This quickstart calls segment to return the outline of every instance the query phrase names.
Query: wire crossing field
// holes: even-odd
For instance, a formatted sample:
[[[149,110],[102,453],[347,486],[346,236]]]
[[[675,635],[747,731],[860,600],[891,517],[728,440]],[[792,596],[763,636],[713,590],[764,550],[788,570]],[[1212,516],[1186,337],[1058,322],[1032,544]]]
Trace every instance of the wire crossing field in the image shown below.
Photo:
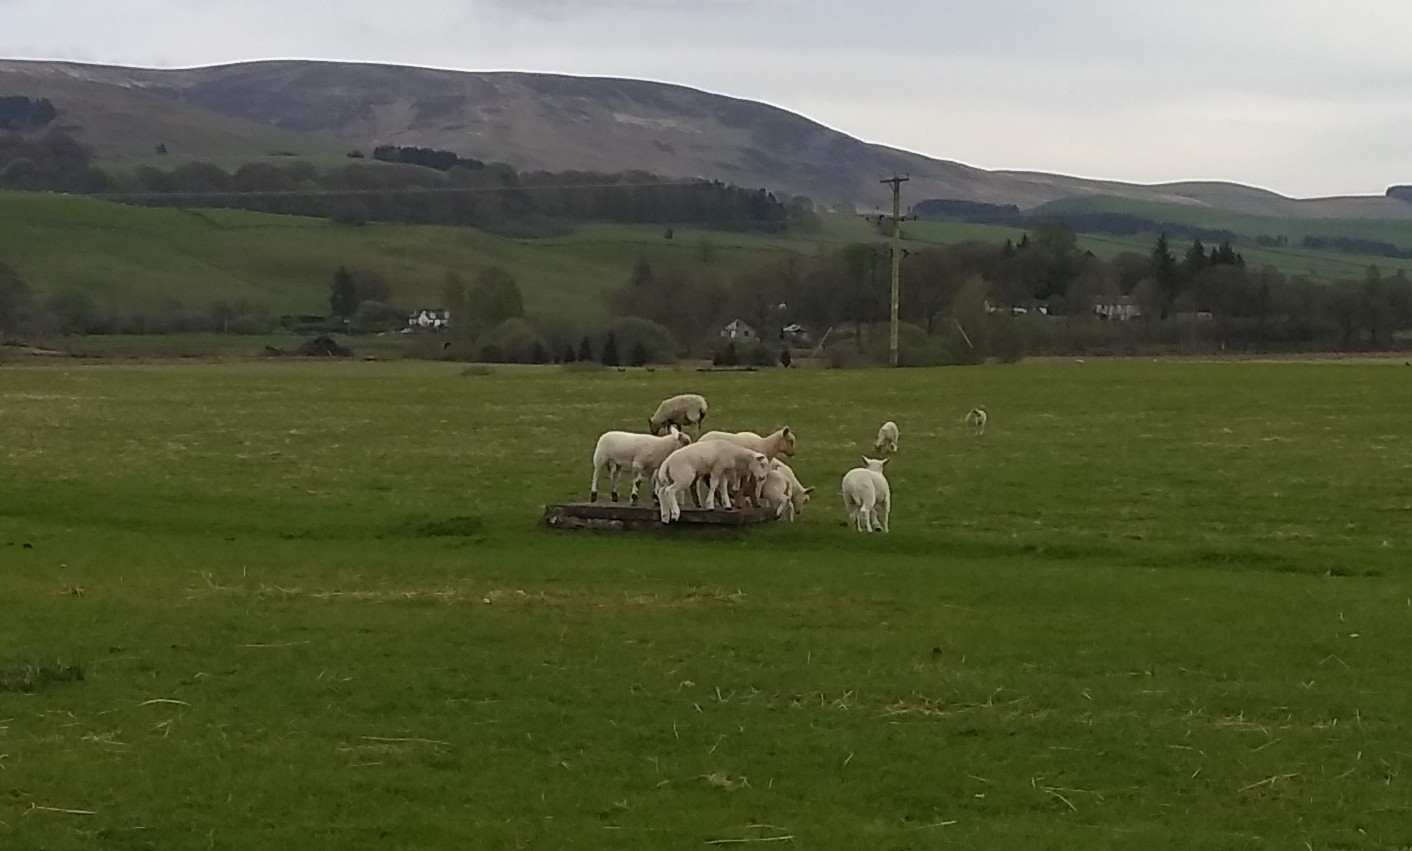
[[[335,848],[702,848],[754,843],[800,848],[1400,848],[1412,845],[1412,584],[1409,579],[1412,370],[1395,364],[1091,362],[938,370],[721,374],[522,370],[470,377],[445,364],[371,362],[0,369],[0,840],[4,849]],[[537,526],[542,504],[584,497],[594,439],[605,428],[640,428],[658,400],[680,390],[706,394],[716,428],[796,428],[800,478],[819,489],[800,523],[722,535],[552,533]],[[890,536],[847,531],[836,491],[885,418],[902,426],[901,452],[889,469],[895,502]],[[973,439],[960,418],[978,403],[991,413],[986,436]]]

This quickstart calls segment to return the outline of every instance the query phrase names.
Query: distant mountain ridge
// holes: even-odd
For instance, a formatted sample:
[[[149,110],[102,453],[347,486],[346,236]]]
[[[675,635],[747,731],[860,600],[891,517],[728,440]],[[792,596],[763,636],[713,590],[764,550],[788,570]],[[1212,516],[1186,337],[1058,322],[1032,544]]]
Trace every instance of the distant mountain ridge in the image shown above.
[[[778,107],[674,85],[638,80],[517,72],[468,72],[379,64],[276,60],[174,70],[161,70],[48,61],[0,60],[0,95],[46,96],[59,109],[58,125],[69,127],[106,159],[137,159],[148,155],[159,141],[186,158],[256,157],[271,154],[330,155],[385,143],[443,148],[477,159],[505,161],[523,170],[644,170],[672,177],[702,177],[867,208],[881,208],[889,197],[879,178],[895,173],[908,174],[908,199],[946,198],[1030,207],[1074,196],[1105,195],[1267,215],[1310,217],[1412,217],[1412,206],[1393,195],[1295,199],[1234,183],[1196,182],[1144,185],[1024,171],[991,171],[865,142]]]

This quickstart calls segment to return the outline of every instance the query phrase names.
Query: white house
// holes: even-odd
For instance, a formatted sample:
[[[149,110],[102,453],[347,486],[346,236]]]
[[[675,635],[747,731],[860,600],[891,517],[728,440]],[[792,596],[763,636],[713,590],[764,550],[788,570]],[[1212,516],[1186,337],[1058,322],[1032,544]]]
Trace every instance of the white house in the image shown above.
[[[1136,299],[1130,296],[1121,296],[1119,297],[1106,297],[1096,300],[1093,307],[1095,315],[1111,320],[1125,321],[1141,317],[1141,311]]]
[[[753,328],[742,320],[737,318],[725,326],[720,333],[721,337],[730,341],[737,342],[750,343],[758,341],[758,334]]]
[[[440,308],[426,308],[413,312],[408,318],[408,328],[418,329],[443,330],[449,326],[450,315],[448,310]]]

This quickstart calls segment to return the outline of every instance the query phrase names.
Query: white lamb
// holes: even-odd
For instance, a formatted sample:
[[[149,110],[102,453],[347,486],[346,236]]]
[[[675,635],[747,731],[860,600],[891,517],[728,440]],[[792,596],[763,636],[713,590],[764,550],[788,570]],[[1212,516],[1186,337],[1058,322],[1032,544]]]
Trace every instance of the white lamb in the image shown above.
[[[691,437],[672,426],[667,435],[657,436],[611,430],[601,435],[596,444],[593,456],[594,469],[590,489],[590,502],[597,501],[600,474],[606,471],[609,475],[611,500],[616,503],[619,498],[617,483],[620,472],[629,468],[633,474],[630,504],[638,504],[639,488],[642,482],[655,474],[656,470],[671,453],[680,448],[691,444]]]
[[[784,426],[767,436],[762,436],[753,432],[735,432],[713,431],[701,436],[699,442],[728,441],[760,453],[773,461],[778,455],[794,456],[796,447],[796,436],[788,426]],[[732,477],[727,486],[744,497],[743,501],[748,502],[750,493],[758,493],[763,481],[738,477]]]
[[[726,480],[739,472],[748,473],[762,482],[769,470],[769,461],[763,454],[750,450],[728,441],[697,442],[676,450],[659,466],[654,482],[659,502],[662,522],[668,523],[681,518],[680,495],[689,489],[699,477],[705,477],[709,483],[704,507],[709,510],[714,508],[716,494],[720,492],[723,508],[732,508],[725,486]]]
[[[659,435],[666,427],[674,425],[683,430],[690,425],[696,425],[698,434],[707,414],[708,406],[705,398],[697,394],[679,394],[662,401],[649,419],[649,430],[652,435]]]
[[[889,459],[876,460],[863,457],[866,467],[854,468],[844,475],[842,482],[842,493],[845,509],[856,531],[863,532],[880,531],[889,532],[890,498],[890,486],[882,472]]]
[[[899,430],[895,422],[889,420],[880,426],[875,443],[875,447],[878,452],[892,454],[898,451]]]
[[[983,406],[971,409],[967,414],[965,418],[966,425],[970,427],[975,435],[979,436],[983,434],[987,423],[987,413]]]
[[[778,458],[771,460],[772,472],[780,472],[790,481],[791,516],[799,516],[814,490],[813,487],[804,487],[790,466]]]
[[[796,516],[796,512],[793,500],[793,486],[789,477],[781,470],[771,469],[764,478],[761,490],[761,503],[776,519],[793,522]]]

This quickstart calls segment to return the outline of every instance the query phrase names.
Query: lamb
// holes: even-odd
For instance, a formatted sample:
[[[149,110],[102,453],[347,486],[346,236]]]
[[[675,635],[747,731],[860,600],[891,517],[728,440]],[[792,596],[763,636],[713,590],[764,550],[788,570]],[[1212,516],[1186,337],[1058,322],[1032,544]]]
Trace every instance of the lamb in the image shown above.
[[[776,519],[792,522],[797,515],[792,497],[793,486],[789,477],[779,469],[771,469],[764,478],[761,489],[761,500],[764,507],[770,511]]]
[[[899,430],[895,422],[888,420],[879,428],[875,442],[875,447],[878,452],[892,454],[898,451]]]
[[[689,425],[696,425],[698,436],[708,410],[708,404],[704,397],[696,394],[679,394],[662,401],[648,421],[649,431],[652,435],[660,435],[667,427],[674,425],[684,430]]]
[[[761,453],[771,460],[782,454],[791,457],[795,454],[796,438],[789,426],[784,426],[768,436],[763,437],[753,432],[735,432],[712,431],[701,436],[699,442],[718,441],[729,441],[748,449]],[[744,496],[758,492],[763,482],[763,475],[758,481],[742,480],[733,476],[728,485]]]
[[[663,523],[669,523],[680,518],[681,510],[679,496],[693,485],[699,476],[708,480],[708,491],[704,507],[709,510],[714,508],[716,493],[721,492],[723,508],[731,508],[729,497],[725,490],[725,484],[728,477],[739,472],[748,473],[762,482],[769,470],[769,461],[763,454],[750,450],[728,441],[697,442],[676,450],[659,466],[654,481]]]
[[[987,422],[988,417],[984,406],[974,408],[966,414],[965,421],[966,425],[970,427],[976,436],[981,436],[984,432]]]
[[[864,467],[856,468],[845,474],[842,481],[842,493],[845,509],[856,531],[863,532],[882,531],[889,532],[890,498],[890,486],[882,471],[890,459],[875,460],[864,457]]]
[[[590,502],[597,502],[600,473],[605,471],[609,473],[611,500],[618,503],[619,497],[617,485],[620,472],[624,469],[631,469],[634,475],[629,503],[637,505],[640,484],[654,474],[663,461],[677,449],[691,444],[691,437],[672,426],[667,435],[657,436],[618,431],[610,431],[601,435],[596,444],[593,456],[594,469],[590,489]]]
[[[790,498],[792,505],[791,515],[796,516],[800,514],[814,491],[813,487],[804,487],[790,466],[776,457],[771,463],[772,471],[782,473],[790,481]]]

